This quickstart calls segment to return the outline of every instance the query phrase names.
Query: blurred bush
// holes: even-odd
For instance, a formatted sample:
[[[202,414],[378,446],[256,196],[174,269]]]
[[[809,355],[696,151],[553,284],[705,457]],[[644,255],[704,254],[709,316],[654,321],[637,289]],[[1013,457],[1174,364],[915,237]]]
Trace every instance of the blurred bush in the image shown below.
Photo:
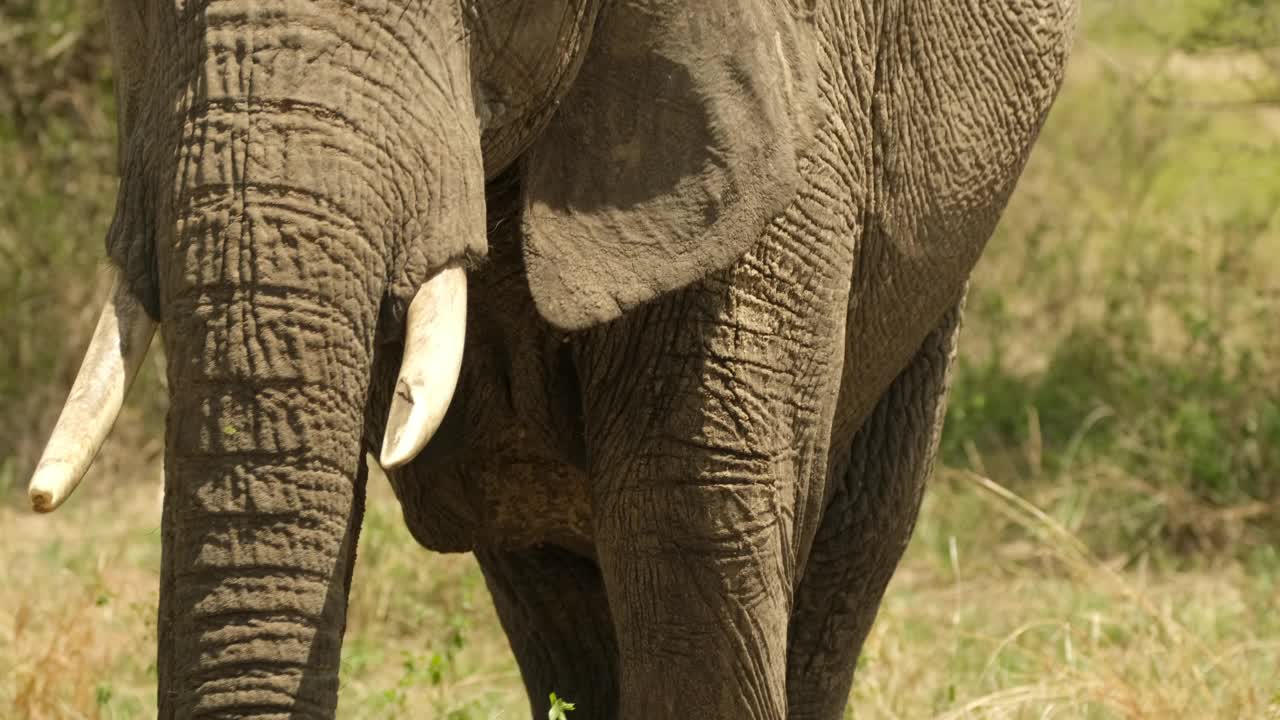
[[[1275,332],[1280,285],[1280,28],[1280,4],[1258,0],[1089,2],[1066,86],[974,283],[942,454],[944,462],[989,474],[1076,520],[1074,526],[1101,551],[1137,556],[1153,546],[1178,550],[1247,552],[1280,538],[1280,337]]]
[[[24,485],[60,409],[90,335],[105,290],[103,238],[114,206],[116,149],[109,49],[100,0],[7,0],[0,4],[0,303],[5,321],[0,324],[0,490],[9,500],[22,494],[3,490]],[[151,367],[137,387],[107,453],[137,458],[145,431],[158,427],[160,394],[156,392],[156,374]]]

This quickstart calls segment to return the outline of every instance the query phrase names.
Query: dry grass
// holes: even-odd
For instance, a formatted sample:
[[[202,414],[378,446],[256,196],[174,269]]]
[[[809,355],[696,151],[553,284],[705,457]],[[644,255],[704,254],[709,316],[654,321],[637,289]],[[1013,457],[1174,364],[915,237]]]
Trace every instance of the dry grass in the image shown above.
[[[0,591],[0,707],[11,708],[22,718],[142,717],[153,704],[155,621],[159,560],[158,511],[153,499],[136,484],[126,491],[110,493],[100,483],[60,519],[38,516],[12,505],[0,510],[0,522],[6,529],[3,557],[4,578]]]
[[[929,496],[915,541],[889,593],[863,659],[852,703],[862,718],[1275,718],[1280,716],[1280,615],[1280,573],[1261,574],[1241,562],[1183,571],[1120,566],[1096,557],[1062,524],[1004,487],[970,472],[946,471]],[[7,573],[0,600],[0,704],[30,718],[134,718],[154,713],[154,609],[159,558],[156,498],[138,485],[112,492],[100,484],[87,488],[56,517],[37,517],[11,506],[0,511],[0,523],[10,529],[2,560]],[[513,718],[526,714],[519,678],[472,558],[427,554],[408,537],[386,484],[376,477],[359,560],[343,664],[342,718]]]
[[[894,582],[867,649],[854,700],[863,717],[1014,718],[1270,718],[1280,712],[1280,623],[1271,610],[1280,600],[1280,580],[1259,578],[1238,564],[1180,572],[1124,569],[1094,556],[1070,531],[1038,508],[990,479],[967,473],[945,473],[929,498],[920,532]],[[954,515],[967,515],[968,527]]]

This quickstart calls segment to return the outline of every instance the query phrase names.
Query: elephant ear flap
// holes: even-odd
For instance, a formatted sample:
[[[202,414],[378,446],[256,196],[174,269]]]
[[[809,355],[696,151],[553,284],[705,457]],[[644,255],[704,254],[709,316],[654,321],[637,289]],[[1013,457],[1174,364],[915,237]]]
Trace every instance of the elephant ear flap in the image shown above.
[[[549,125],[523,157],[524,256],[532,294],[543,318],[560,329],[577,330],[613,320],[629,309],[729,266],[757,243],[766,225],[788,205],[798,189],[798,152],[811,140],[816,90],[812,18],[796,7],[802,0],[767,3],[744,0],[616,0],[599,20],[577,79]]]
[[[118,172],[123,173],[123,165],[126,155],[126,147],[139,116],[143,83],[146,77],[146,68],[142,66],[148,56],[147,42],[149,37],[144,16],[145,7],[142,3],[125,0],[108,0],[105,7],[107,24],[111,39],[111,55],[118,120],[117,149]]]

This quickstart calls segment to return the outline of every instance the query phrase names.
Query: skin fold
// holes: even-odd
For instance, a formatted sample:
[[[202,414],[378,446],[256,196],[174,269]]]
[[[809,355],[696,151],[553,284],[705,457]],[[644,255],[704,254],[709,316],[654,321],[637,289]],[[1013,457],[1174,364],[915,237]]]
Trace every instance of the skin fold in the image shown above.
[[[417,459],[389,474],[411,533],[428,550],[476,553],[538,717],[551,690],[578,703],[574,718],[841,718],[859,651],[910,534],[940,433],[966,282],[1014,186],[1060,84],[1076,15],[1076,0],[547,0],[538,3],[371,0],[108,0],[120,112],[121,184],[106,252],[161,330],[169,365],[158,660],[160,717],[334,717],[347,598],[364,506],[367,453],[379,453],[403,349],[406,308],[419,287],[443,267],[463,262],[469,283],[466,347],[457,389],[440,429]]]

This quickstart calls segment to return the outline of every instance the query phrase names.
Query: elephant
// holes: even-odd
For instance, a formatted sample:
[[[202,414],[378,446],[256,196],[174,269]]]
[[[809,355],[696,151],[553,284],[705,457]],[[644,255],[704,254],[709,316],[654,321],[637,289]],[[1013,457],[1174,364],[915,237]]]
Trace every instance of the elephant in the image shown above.
[[[551,690],[576,702],[575,718],[840,718],[862,646],[910,536],[938,445],[966,288],[1060,88],[1078,13],[1077,0],[543,0],[539,2],[360,0],[107,0],[119,121],[119,191],[105,246],[115,280],[84,363],[29,486],[35,510],[53,511],[76,486],[104,439],[157,328],[166,354],[168,387],[157,658],[160,717],[333,717],[352,572],[372,458],[385,468],[413,538],[430,551],[475,553],[537,717],[546,713]]]

